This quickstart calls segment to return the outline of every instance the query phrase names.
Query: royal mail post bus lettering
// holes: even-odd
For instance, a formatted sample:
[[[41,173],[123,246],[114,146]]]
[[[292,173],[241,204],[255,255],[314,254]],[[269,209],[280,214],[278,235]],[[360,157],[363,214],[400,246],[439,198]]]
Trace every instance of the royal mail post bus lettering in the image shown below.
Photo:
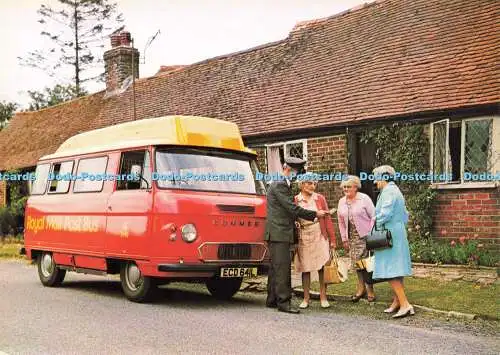
[[[38,162],[25,215],[25,246],[27,258],[37,260],[39,279],[46,286],[61,285],[67,271],[120,275],[123,292],[132,301],[146,301],[153,293],[157,285],[168,282],[186,280],[204,282],[211,293],[218,298],[231,298],[239,289],[243,278],[256,276],[267,269],[269,253],[264,242],[265,213],[265,186],[255,178],[257,172],[256,153],[244,146],[238,127],[234,124],[213,118],[186,116],[169,116],[125,123],[80,134],[66,140],[53,154],[42,157]]]

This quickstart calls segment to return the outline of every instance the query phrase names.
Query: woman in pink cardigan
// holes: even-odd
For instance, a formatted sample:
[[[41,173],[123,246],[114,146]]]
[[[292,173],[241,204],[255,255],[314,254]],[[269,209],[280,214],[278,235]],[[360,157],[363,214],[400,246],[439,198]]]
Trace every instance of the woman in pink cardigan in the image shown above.
[[[295,257],[294,263],[296,271],[302,273],[302,283],[304,291],[304,299],[298,308],[308,308],[310,300],[310,275],[311,271],[318,271],[320,287],[320,301],[322,309],[330,306],[327,300],[326,291],[326,287],[323,276],[323,266],[330,260],[330,248],[336,249],[336,241],[333,223],[329,214],[314,222],[304,220],[299,218],[298,221],[300,228],[298,248]],[[328,210],[327,202],[324,196],[315,192],[317,182],[304,180],[299,182],[300,193],[295,196],[295,202],[302,207],[311,210]]]
[[[356,262],[368,256],[366,245],[366,237],[370,232],[372,228],[375,215],[375,207],[370,197],[367,195],[358,191],[361,187],[360,179],[356,176],[351,175],[341,182],[341,186],[345,196],[340,199],[337,212],[339,229],[341,234],[341,238],[343,242],[344,250],[349,251],[353,268],[357,270],[358,282],[356,294],[352,296],[352,301],[357,302],[368,293],[367,297],[370,302],[375,300],[373,285],[366,284],[362,272],[357,269]]]

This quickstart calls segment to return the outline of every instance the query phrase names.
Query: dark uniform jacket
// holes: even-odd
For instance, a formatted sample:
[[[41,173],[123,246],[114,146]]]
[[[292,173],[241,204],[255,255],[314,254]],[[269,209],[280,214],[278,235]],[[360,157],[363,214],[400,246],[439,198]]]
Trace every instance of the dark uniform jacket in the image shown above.
[[[272,182],[267,191],[267,216],[265,236],[265,241],[294,243],[294,222],[298,217],[312,221],[316,218],[316,212],[302,208],[294,203],[292,189],[288,185],[286,180],[281,181],[276,181]]]

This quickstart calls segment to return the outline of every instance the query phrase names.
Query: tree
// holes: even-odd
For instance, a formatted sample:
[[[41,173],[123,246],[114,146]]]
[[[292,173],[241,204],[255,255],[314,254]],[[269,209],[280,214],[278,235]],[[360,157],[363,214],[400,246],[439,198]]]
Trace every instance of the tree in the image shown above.
[[[64,86],[57,84],[54,88],[50,88],[46,87],[43,91],[27,91],[31,99],[28,110],[30,111],[34,111],[53,106],[66,101],[85,95],[86,93],[82,88],[78,90],[75,86],[71,85]]]
[[[103,74],[96,76],[83,76],[84,72],[101,62],[100,58],[94,55],[96,50],[104,47],[104,40],[109,36],[112,28],[116,28],[123,20],[121,13],[117,15],[117,4],[106,0],[57,0],[57,8],[42,4],[38,12],[41,17],[39,21],[45,28],[40,34],[54,44],[47,48],[28,53],[26,58],[17,57],[22,65],[38,68],[53,76],[63,67],[72,67],[74,71],[73,82],[77,92],[80,92],[82,83],[100,78]]]
[[[1,101],[0,104],[0,130],[2,130],[13,115],[16,110],[19,106],[15,103],[3,101]]]

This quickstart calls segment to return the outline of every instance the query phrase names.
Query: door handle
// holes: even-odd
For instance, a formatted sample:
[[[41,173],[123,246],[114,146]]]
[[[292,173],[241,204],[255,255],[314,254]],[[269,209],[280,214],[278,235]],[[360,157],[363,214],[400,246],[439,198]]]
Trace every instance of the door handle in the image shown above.
[[[112,211],[112,206],[108,206],[107,209],[110,211]]]

